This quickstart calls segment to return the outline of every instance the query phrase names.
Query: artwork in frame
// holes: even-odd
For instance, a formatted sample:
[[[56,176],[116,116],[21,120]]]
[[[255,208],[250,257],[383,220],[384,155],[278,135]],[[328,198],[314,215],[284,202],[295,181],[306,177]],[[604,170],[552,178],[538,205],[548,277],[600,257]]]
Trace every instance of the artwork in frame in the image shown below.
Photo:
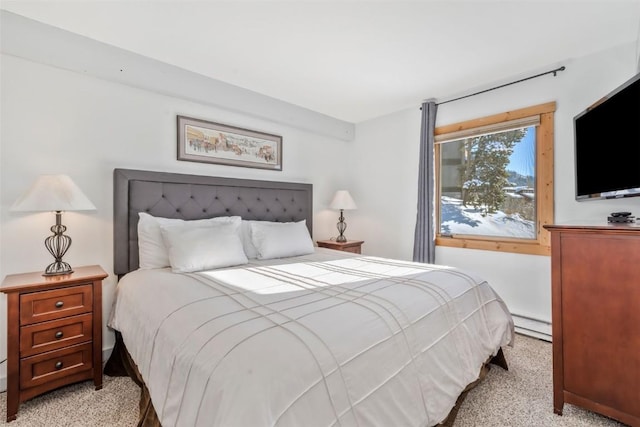
[[[183,116],[177,116],[178,142],[177,160],[200,162],[275,170],[282,171],[282,137],[270,134]]]

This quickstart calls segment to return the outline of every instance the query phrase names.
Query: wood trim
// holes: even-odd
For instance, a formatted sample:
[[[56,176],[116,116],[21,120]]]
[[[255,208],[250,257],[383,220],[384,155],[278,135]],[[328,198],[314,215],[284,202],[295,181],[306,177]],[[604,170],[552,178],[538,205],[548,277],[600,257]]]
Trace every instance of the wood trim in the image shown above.
[[[441,143],[463,139],[476,137],[476,136],[488,133],[504,132],[525,127],[538,126],[540,125],[540,115],[538,114],[533,116],[529,116],[522,118],[500,122],[458,131],[451,132],[435,136],[435,143]]]
[[[543,227],[553,223],[554,215],[554,119],[555,103],[553,103],[554,109],[553,111],[541,114],[541,123],[537,132],[536,149],[536,171],[537,229],[539,245],[546,248],[547,255],[550,255],[551,241],[549,231]]]
[[[536,219],[537,234],[536,239],[517,239],[500,237],[465,235],[442,236],[437,229],[435,243],[439,246],[496,251],[535,255],[551,256],[551,240],[549,231],[543,227],[553,223],[554,211],[554,114],[556,107],[555,101],[547,103],[476,119],[435,128],[435,134],[439,135],[479,127],[539,114],[541,123],[536,132],[536,200],[537,204]],[[435,156],[436,200],[441,200],[440,177],[440,144],[435,144],[434,151]],[[441,205],[438,201],[436,208],[436,218],[439,227],[441,215]]]
[[[547,113],[553,113],[556,109],[556,102],[549,102],[549,103],[528,107],[520,109],[497,114],[480,118],[438,127],[434,132],[435,135],[440,135],[470,129],[522,118],[535,115],[539,115]]]
[[[552,305],[552,345],[553,385],[553,403],[554,413],[561,415],[563,414],[564,398],[563,392],[564,388],[564,376],[562,350],[563,346],[562,313],[561,303],[562,301],[562,271],[561,273],[562,258],[560,250],[554,250],[551,255],[552,277],[552,283],[557,285],[552,287],[551,293]],[[561,237],[560,233],[554,233],[551,235],[553,247],[560,248],[561,244]]]
[[[437,246],[495,251],[534,255],[539,255],[550,256],[550,251],[549,247],[545,247],[538,244],[537,240],[532,240],[532,243],[522,243],[522,241],[510,240],[500,240],[489,237],[481,236],[463,236],[458,235],[450,237],[438,236],[435,240]]]

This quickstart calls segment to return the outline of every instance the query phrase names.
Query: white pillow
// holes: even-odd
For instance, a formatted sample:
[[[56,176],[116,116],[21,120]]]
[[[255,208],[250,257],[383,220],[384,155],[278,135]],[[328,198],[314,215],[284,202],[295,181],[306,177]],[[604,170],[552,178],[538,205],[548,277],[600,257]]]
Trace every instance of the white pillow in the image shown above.
[[[257,259],[267,259],[287,257],[309,254],[314,252],[314,247],[306,225],[306,219],[298,222],[279,223],[275,222],[251,222],[251,240],[257,251]]]
[[[170,266],[168,252],[162,236],[160,226],[164,226],[184,224],[188,226],[197,228],[215,223],[226,223],[230,222],[235,223],[239,226],[241,219],[239,216],[229,216],[198,220],[185,221],[181,219],[175,219],[159,217],[155,217],[144,212],[139,212],[138,233],[139,263],[139,269],[147,269],[162,268]]]
[[[243,219],[241,222],[241,226],[240,233],[243,246],[246,256],[250,259],[255,259],[259,256],[257,250],[252,241],[251,232],[251,224],[261,222],[269,222],[265,221],[245,220]]]
[[[171,268],[174,273],[181,273],[208,270],[248,263],[238,232],[239,223],[214,223],[198,228],[182,225],[160,225],[161,232],[167,247]]]

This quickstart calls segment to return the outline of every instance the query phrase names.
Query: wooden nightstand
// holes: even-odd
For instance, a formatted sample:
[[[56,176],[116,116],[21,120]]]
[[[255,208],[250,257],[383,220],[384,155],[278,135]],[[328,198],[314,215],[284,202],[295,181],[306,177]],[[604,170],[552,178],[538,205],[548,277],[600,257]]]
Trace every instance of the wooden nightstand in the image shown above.
[[[108,276],[101,267],[96,265],[76,268],[72,274],[46,277],[40,272],[8,275],[1,284],[0,291],[7,294],[7,328],[7,422],[15,420],[20,403],[48,391],[76,382],[93,379],[96,391],[102,388],[102,280]]]
[[[341,243],[331,240],[321,240],[316,242],[319,247],[327,248],[337,250],[359,254],[361,254],[361,247],[364,241],[349,241]]]

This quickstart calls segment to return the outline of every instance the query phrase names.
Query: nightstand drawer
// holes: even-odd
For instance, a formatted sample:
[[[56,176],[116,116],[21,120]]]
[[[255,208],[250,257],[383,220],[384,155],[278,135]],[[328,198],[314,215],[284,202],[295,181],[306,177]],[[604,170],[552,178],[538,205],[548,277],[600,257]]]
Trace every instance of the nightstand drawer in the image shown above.
[[[20,332],[20,353],[21,357],[25,357],[74,345],[92,340],[93,317],[91,313],[85,314],[21,327]]]
[[[92,284],[83,285],[24,294],[20,295],[20,325],[32,324],[38,322],[47,321],[80,314],[87,313],[92,311]]]
[[[54,351],[41,354],[20,360],[20,386],[24,389],[36,386],[84,371],[91,370],[92,366],[92,343],[88,343],[69,347]]]
[[[359,246],[355,246],[351,247],[345,247],[342,249],[341,250],[345,252],[349,252],[359,254],[361,253],[361,247]]]

